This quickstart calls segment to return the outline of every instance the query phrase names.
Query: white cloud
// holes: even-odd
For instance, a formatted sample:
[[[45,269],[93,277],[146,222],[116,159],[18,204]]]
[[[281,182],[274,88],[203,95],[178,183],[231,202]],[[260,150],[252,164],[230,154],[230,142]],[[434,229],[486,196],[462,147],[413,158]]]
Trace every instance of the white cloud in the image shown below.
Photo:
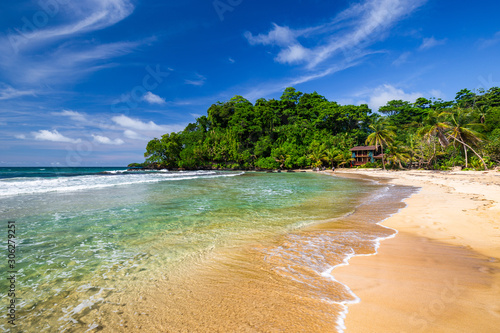
[[[276,60],[281,63],[287,63],[291,64],[296,63],[300,63],[305,59],[309,59],[312,51],[308,49],[297,43],[289,46],[286,48],[281,50],[277,56]]]
[[[135,9],[130,0],[82,0],[80,1],[67,1],[63,4],[59,1],[40,1],[41,4],[51,3],[57,6],[57,20],[49,18],[46,27],[37,28],[33,26],[29,31],[12,30],[4,37],[0,37],[0,67],[7,76],[13,81],[31,84],[58,83],[74,80],[77,76],[114,65],[102,61],[129,53],[139,45],[145,42],[117,42],[105,44],[100,44],[93,40],[89,42],[75,37],[80,35],[112,26],[130,15]]]
[[[385,105],[388,101],[395,100],[400,100],[414,102],[418,98],[423,96],[423,94],[419,92],[409,93],[405,92],[401,89],[396,88],[391,85],[385,84],[376,88],[371,95],[368,103],[373,110],[377,111],[380,107]]]
[[[148,139],[134,131],[128,129],[124,131],[124,136],[131,139],[140,140],[146,140]]]
[[[156,124],[152,121],[147,122],[147,123],[137,119],[130,118],[124,115],[122,115],[118,116],[112,117],[112,121],[121,126],[132,129],[136,130],[153,131],[161,131],[165,129],[164,127]]]
[[[231,57],[229,57],[228,60],[230,63],[234,64],[236,61]]]
[[[21,134],[13,136],[18,139],[22,140],[26,139],[26,136],[24,134]]]
[[[429,97],[441,98],[444,95],[438,90],[432,90],[428,93],[416,92],[406,92],[402,89],[389,84],[384,84],[368,92],[365,92],[361,94],[363,98],[363,103],[367,103],[373,111],[377,111],[380,107],[386,105],[388,101],[395,100],[400,100],[407,101],[412,103],[416,101],[417,98],[424,97],[428,98]],[[367,98],[368,102],[364,102]],[[359,100],[358,103],[362,103]]]
[[[30,47],[44,41],[65,38],[84,33],[103,29],[113,25],[130,15],[133,11],[134,7],[130,1],[126,0],[81,0],[76,2],[66,1],[62,4],[54,2],[58,10],[58,19],[66,21],[55,27],[51,27],[50,20],[47,28],[35,28],[30,31],[23,31],[17,30],[9,36],[10,41],[17,44],[12,46],[18,49],[25,47]]]
[[[442,45],[446,43],[446,39],[438,40],[433,37],[429,37],[431,38],[424,38],[422,43],[420,47],[419,46],[419,50],[424,50],[432,48],[437,46]]]
[[[197,78],[193,80],[187,80],[189,79],[184,80],[185,84],[197,86],[203,86],[205,83],[206,79],[203,75],[197,74],[196,75]]]
[[[111,63],[104,63],[103,61],[124,55],[129,53],[138,46],[142,42],[119,42],[99,45],[69,45],[61,46],[54,51],[43,58],[20,55],[11,59],[4,61],[4,70],[14,80],[26,84],[32,84],[42,82],[60,83],[67,81],[69,76],[73,80],[83,75],[113,66],[115,66]],[[21,66],[24,71],[17,71]]]
[[[21,90],[15,89],[9,85],[3,84],[0,83],[0,100],[5,100],[29,95],[31,96],[35,96],[35,94],[33,90]]]
[[[102,144],[113,145],[120,145],[124,143],[124,141],[123,140],[118,138],[113,140],[107,137],[98,135],[92,135],[92,138],[93,136],[95,142]]]
[[[145,101],[151,104],[157,104],[161,105],[166,103],[165,99],[160,97],[161,96],[156,95],[151,92],[148,92],[141,98]]]
[[[167,133],[182,131],[185,127],[185,125],[158,125],[152,121],[146,122],[123,115],[119,115],[111,118],[112,121],[125,129],[124,135],[129,138],[138,139],[144,139],[144,137],[149,137],[160,136]]]
[[[64,142],[73,143],[77,143],[81,142],[81,139],[72,139],[61,134],[56,130],[51,131],[47,130],[40,130],[40,131],[30,133],[34,136],[35,140],[43,141]]]
[[[69,117],[71,119],[75,121],[81,122],[85,122],[87,121],[85,115],[81,113],[75,111],[69,110],[64,110],[61,112],[54,112],[52,113],[53,115]]]
[[[342,55],[346,58],[354,61],[368,54],[365,50],[368,46],[386,37],[388,32],[393,25],[410,14],[427,1],[425,0],[376,0],[370,1],[366,0],[362,3],[353,5],[339,14],[329,23],[303,29],[295,29],[275,24],[268,33],[255,36],[248,31],[244,35],[251,45],[265,45],[278,46],[280,50],[274,61],[281,63],[295,64],[300,63],[306,63],[308,70],[313,68],[337,55]],[[312,47],[304,47],[305,42]]]
[[[252,45],[256,45],[260,44],[265,45],[277,45],[283,47],[287,47],[288,45],[296,43],[296,39],[298,35],[297,31],[295,31],[286,26],[282,27],[277,24],[273,23],[273,28],[266,34],[260,34],[254,37],[248,30],[244,35],[248,41]]]

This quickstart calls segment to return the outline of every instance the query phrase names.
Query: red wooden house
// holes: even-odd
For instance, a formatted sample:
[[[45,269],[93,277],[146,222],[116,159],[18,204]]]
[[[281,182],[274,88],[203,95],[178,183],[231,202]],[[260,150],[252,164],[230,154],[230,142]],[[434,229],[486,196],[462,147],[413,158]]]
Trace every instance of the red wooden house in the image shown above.
[[[352,158],[355,160],[351,162],[351,166],[358,166],[363,165],[369,162],[373,163],[377,159],[382,159],[382,151],[381,146],[375,147],[377,146],[359,146],[349,149],[352,153]]]

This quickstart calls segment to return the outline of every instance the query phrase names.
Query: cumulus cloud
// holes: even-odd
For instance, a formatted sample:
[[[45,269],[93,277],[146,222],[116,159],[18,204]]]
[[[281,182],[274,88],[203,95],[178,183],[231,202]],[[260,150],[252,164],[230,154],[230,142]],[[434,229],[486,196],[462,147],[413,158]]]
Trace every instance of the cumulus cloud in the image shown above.
[[[363,94],[368,100],[368,104],[372,110],[376,111],[382,106],[386,105],[388,101],[395,100],[401,100],[411,102],[415,102],[417,98],[424,97],[430,97],[441,98],[443,94],[438,90],[432,90],[428,93],[416,92],[406,92],[402,89],[389,84],[384,84],[372,90],[371,92]]]
[[[254,36],[248,31],[243,34],[251,45],[256,45],[260,44],[265,45],[276,45],[286,47],[291,44],[297,43],[296,39],[299,35],[298,31],[293,30],[288,27],[284,26],[280,26],[274,22],[272,29],[266,34],[259,34]]]
[[[153,131],[160,131],[164,130],[164,127],[156,124],[152,121],[147,122],[147,123],[142,121],[138,119],[131,118],[124,115],[122,115],[118,116],[112,117],[112,121],[119,125],[124,127],[127,128],[138,130]]]
[[[77,143],[81,142],[81,139],[73,139],[65,136],[61,134],[56,130],[51,131],[47,130],[41,130],[36,132],[32,132],[32,134],[35,139],[35,140],[42,141],[62,142],[73,143]]]
[[[162,135],[166,133],[176,132],[181,131],[185,128],[185,125],[158,125],[152,121],[146,122],[139,119],[131,118],[127,116],[123,115],[111,117],[111,119],[114,123],[124,128],[125,130],[124,135],[129,138],[136,139],[142,139],[146,136],[148,137]]]
[[[166,103],[165,99],[160,97],[161,96],[156,95],[151,92],[147,92],[141,99],[151,104],[157,104],[161,105]]]
[[[446,43],[446,39],[438,40],[433,37],[429,37],[431,38],[424,38],[422,43],[420,47],[419,46],[419,50],[424,50],[432,48],[440,45],[444,45]]]
[[[134,131],[128,129],[124,131],[124,136],[130,139],[139,140],[146,140],[148,139]]]
[[[118,138],[113,140],[107,137],[98,135],[92,135],[93,139],[94,137],[94,142],[101,143],[99,144],[114,145],[120,145],[124,143],[124,141],[123,140]]]
[[[26,136],[23,134],[20,134],[13,136],[18,139],[22,140],[26,139]]]

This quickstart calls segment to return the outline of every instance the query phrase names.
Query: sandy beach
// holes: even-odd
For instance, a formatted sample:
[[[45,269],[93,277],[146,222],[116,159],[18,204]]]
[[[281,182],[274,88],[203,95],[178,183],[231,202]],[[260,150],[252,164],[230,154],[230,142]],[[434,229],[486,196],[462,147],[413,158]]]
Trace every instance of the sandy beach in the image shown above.
[[[398,230],[396,237],[382,241],[376,255],[351,258],[350,265],[336,268],[333,273],[337,280],[347,285],[362,300],[358,303],[350,305],[345,323],[347,332],[498,332],[500,324],[500,171],[479,172],[385,171],[359,170],[337,170],[334,176],[347,177],[359,175],[381,179],[392,184],[407,185],[422,188],[404,202],[408,205],[398,213],[383,221],[383,225]]]

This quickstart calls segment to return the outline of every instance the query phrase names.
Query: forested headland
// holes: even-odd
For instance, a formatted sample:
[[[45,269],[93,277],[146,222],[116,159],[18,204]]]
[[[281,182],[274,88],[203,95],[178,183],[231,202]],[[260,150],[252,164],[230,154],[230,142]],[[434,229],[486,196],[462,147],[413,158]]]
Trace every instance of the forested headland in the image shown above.
[[[302,93],[291,87],[286,88],[279,100],[258,99],[254,104],[238,95],[225,102],[217,102],[208,109],[207,116],[201,116],[179,133],[168,133],[147,143],[144,163],[130,165],[156,168],[179,169],[281,169],[304,168],[327,166],[348,167],[353,158],[349,148],[360,145],[373,145],[382,146],[386,168],[416,168],[445,170],[458,166],[471,169],[485,169],[500,165],[500,88],[496,87],[490,89],[473,92],[467,89],[460,90],[453,101],[437,99],[418,98],[414,103],[400,100],[390,101],[375,113],[366,105],[341,105],[316,93]],[[382,167],[382,161],[368,163],[365,167]]]

